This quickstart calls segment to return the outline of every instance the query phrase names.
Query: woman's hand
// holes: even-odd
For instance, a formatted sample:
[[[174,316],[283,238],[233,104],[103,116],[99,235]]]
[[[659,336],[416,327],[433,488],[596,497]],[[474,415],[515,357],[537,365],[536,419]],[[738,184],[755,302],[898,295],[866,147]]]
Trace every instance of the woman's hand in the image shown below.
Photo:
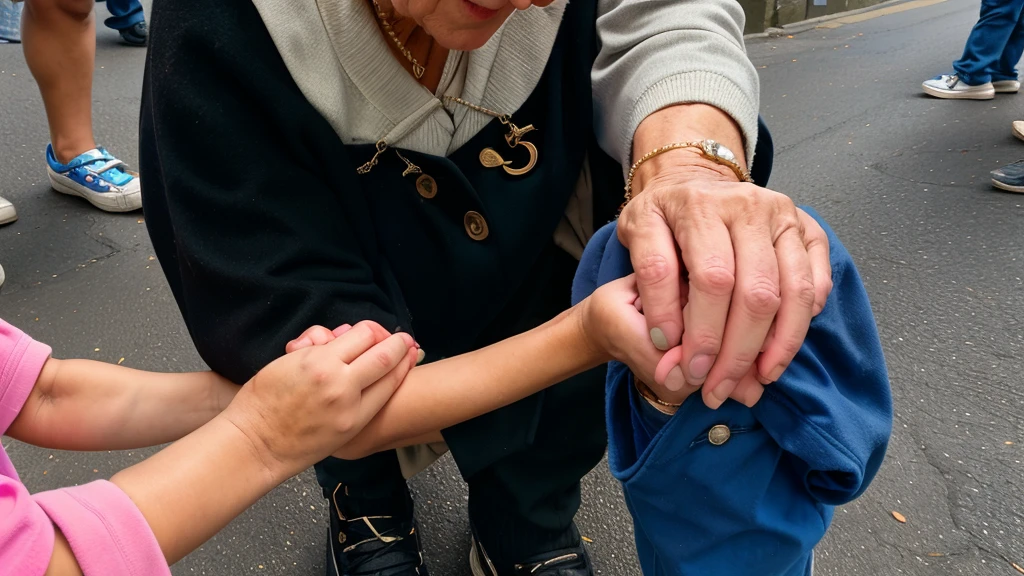
[[[358,433],[386,403],[416,362],[418,349],[408,334],[391,335],[376,323],[362,322],[352,327],[340,327],[336,331],[314,330],[317,340],[304,341],[310,331],[288,345],[293,351],[264,368],[241,390],[223,415],[242,431],[271,466],[298,471],[329,455]]]
[[[618,236],[630,252],[644,306],[649,336],[660,349],[677,354],[682,376],[692,385],[703,385],[704,402],[715,409],[728,397],[747,402],[759,393],[759,385],[777,380],[799,349],[813,316],[821,311],[832,286],[827,239],[821,227],[783,195],[751,184],[740,183],[735,172],[706,158],[693,148],[685,148],[658,155],[638,167],[633,182],[634,197],[619,217]],[[646,117],[634,135],[634,154],[638,156],[670,143],[714,138],[735,152],[739,164],[745,164],[743,139],[735,122],[721,110],[700,103],[667,107]],[[688,304],[683,302],[684,278],[689,284]]]

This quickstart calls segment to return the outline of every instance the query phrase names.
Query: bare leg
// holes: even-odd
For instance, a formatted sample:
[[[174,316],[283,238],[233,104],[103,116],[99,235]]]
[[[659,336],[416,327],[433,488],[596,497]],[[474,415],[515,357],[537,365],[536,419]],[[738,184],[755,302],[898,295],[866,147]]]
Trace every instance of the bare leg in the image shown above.
[[[39,86],[48,118],[51,141],[56,158],[62,163],[67,163],[76,156],[96,146],[91,125],[91,94],[95,54],[95,33],[94,0],[26,0],[22,21],[22,37],[25,57],[30,70]]]

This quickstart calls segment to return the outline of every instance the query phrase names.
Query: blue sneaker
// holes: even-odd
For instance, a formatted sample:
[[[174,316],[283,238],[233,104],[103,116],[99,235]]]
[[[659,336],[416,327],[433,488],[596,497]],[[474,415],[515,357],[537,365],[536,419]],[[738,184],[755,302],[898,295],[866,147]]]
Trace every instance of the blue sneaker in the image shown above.
[[[46,148],[47,171],[51,185],[57,192],[82,197],[101,210],[112,212],[128,212],[141,209],[142,205],[140,182],[138,173],[128,170],[125,164],[113,156],[102,147],[90,150],[76,157],[69,164],[61,164],[55,159],[51,144]]]
[[[1024,193],[1024,160],[1007,165],[990,173],[992,185],[999,189],[1012,192]]]
[[[121,29],[119,31],[120,36],[125,43],[134,46],[146,46],[148,38],[148,28],[146,22],[142,21],[135,24],[127,28]]]

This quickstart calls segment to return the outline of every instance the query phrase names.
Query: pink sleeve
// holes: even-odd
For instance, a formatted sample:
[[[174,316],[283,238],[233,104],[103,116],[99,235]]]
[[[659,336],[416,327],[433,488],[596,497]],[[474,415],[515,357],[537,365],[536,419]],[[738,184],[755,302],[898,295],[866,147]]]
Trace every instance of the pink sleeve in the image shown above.
[[[0,434],[6,432],[21,410],[35,384],[43,365],[51,353],[51,349],[44,344],[35,341],[15,327],[0,319]]]
[[[170,571],[157,541],[144,517],[127,495],[111,482],[103,481],[31,495],[20,481],[0,444],[0,576],[42,576],[48,567],[54,544],[54,526],[59,527],[67,540],[85,576],[170,576]],[[50,354],[50,348],[35,341],[12,325],[0,320],[0,433],[5,432],[18,415],[35,384],[42,366]]]
[[[128,576],[170,576],[170,570],[157,541],[144,517],[128,496],[119,488],[108,481],[100,480],[85,485],[36,494],[32,497],[67,539],[85,576],[123,575]]]
[[[0,576],[40,576],[44,574],[49,564],[54,542],[54,533],[53,524],[42,509],[35,503],[25,487],[16,478],[0,475]]]

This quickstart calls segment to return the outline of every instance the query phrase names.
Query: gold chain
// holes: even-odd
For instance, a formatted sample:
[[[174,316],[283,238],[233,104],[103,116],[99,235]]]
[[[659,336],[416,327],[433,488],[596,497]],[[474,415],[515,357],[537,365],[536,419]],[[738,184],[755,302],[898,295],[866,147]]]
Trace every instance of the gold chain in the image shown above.
[[[373,4],[375,13],[381,24],[384,31],[391,39],[399,50],[408,60],[412,64],[413,74],[418,79],[422,78],[425,72],[424,66],[420,64],[398,38],[392,27],[392,24],[388,21],[389,17],[381,8],[377,0],[373,0]]]
[[[497,118],[503,125],[508,125],[511,121],[511,116],[506,114],[502,114],[475,104],[473,104],[458,97],[450,96],[444,96],[443,100],[447,102],[451,102],[459,104],[478,112]]]
[[[700,142],[682,142],[667,145],[656,149],[646,154],[635,162],[630,168],[626,179],[624,201],[622,205],[624,207],[631,200],[632,194],[632,182],[636,172],[640,166],[650,159],[669,151],[682,148],[701,147]]]

